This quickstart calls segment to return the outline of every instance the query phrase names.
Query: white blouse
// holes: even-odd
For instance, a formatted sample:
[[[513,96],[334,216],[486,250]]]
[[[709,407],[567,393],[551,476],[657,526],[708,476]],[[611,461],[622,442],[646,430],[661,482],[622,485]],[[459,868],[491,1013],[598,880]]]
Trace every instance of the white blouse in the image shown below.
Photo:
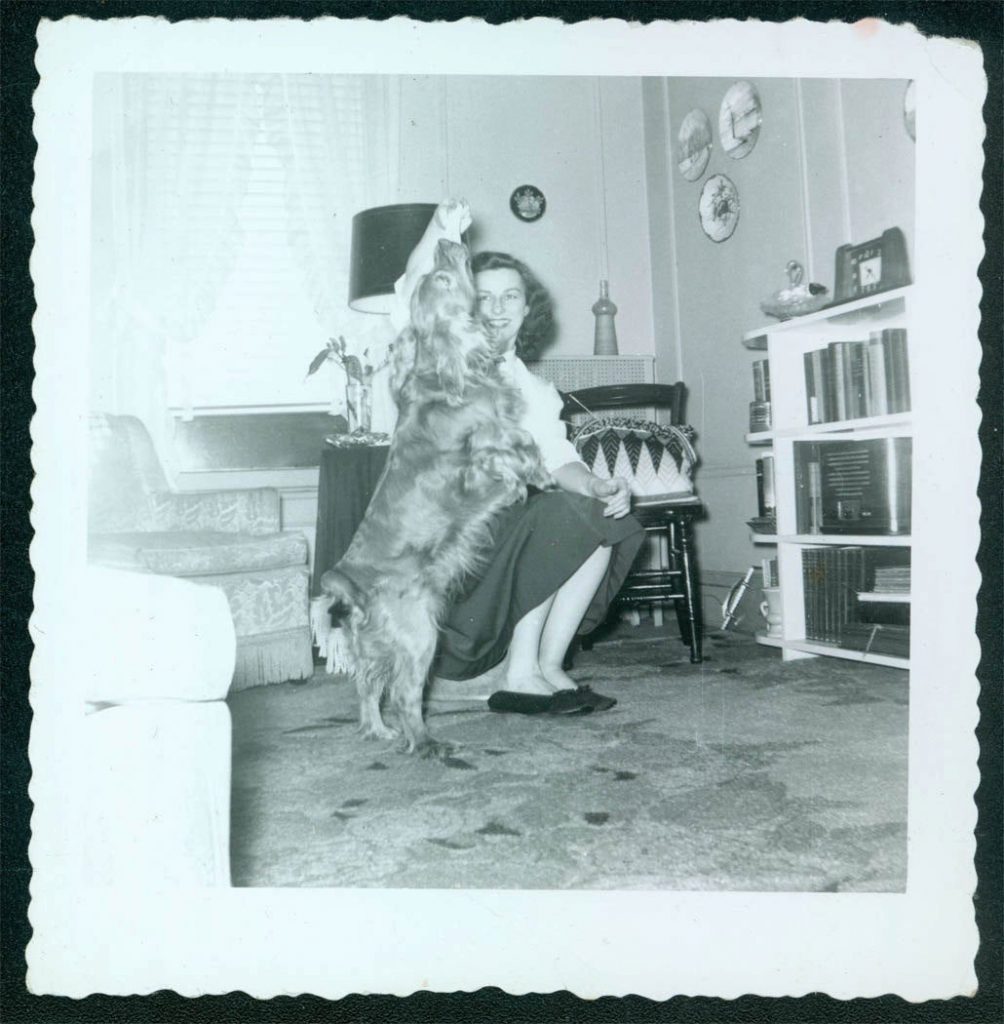
[[[575,447],[567,438],[565,423],[560,418],[563,403],[555,386],[532,373],[514,351],[509,351],[503,358],[500,365],[502,376],[519,389],[523,396],[526,408],[520,424],[533,438],[539,449],[546,468],[552,473],[560,467],[572,463],[583,464]]]

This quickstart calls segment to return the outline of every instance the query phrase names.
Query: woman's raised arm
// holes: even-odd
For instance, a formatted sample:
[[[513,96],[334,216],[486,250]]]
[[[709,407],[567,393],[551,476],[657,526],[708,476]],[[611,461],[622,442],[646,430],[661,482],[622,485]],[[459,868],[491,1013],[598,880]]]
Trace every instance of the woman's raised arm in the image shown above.
[[[470,208],[466,200],[450,198],[440,203],[423,235],[409,256],[404,275],[395,283],[396,307],[392,313],[392,321],[396,329],[401,330],[407,325],[410,315],[410,303],[412,295],[419,282],[433,267],[435,249],[439,240],[443,238],[459,243],[463,232],[468,228],[472,220]]]

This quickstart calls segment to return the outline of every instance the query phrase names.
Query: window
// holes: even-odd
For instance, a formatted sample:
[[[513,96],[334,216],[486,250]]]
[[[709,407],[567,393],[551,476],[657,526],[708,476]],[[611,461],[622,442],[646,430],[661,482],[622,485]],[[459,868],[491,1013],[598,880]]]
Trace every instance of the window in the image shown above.
[[[388,82],[363,76],[262,76],[155,76],[163,81],[151,95],[144,123],[141,186],[146,189],[143,206],[157,226],[156,208],[168,209],[175,184],[169,177],[177,161],[161,159],[161,154],[182,147],[193,158],[206,161],[202,188],[191,195],[185,220],[229,218],[218,255],[229,267],[190,339],[168,339],[166,348],[167,404],[178,412],[207,407],[326,406],[332,401],[332,377],[325,369],[306,380],[306,367],[333,330],[344,330],[357,316],[347,308],[349,250],[352,218],[387,181],[385,98]],[[183,274],[163,284],[169,289],[186,280]],[[197,262],[206,254],[189,253]]]

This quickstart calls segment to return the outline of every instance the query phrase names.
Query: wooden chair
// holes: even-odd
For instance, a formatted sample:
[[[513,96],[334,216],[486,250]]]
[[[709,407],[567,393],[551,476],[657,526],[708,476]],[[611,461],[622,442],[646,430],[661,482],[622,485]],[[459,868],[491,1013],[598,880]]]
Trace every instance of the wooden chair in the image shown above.
[[[704,514],[702,502],[695,495],[678,498],[632,500],[632,512],[649,534],[665,538],[668,565],[662,569],[634,569],[626,579],[614,602],[615,606],[633,607],[671,601],[675,605],[682,641],[690,647],[690,662],[702,662],[702,612],[692,531],[693,522]],[[683,425],[686,388],[682,381],[674,384],[618,384],[586,388],[562,394],[564,405],[561,417],[570,422],[575,413],[619,410],[623,415],[648,417],[644,411],[653,408],[668,410],[670,424]],[[592,645],[590,638],[583,638],[582,647],[588,650]]]

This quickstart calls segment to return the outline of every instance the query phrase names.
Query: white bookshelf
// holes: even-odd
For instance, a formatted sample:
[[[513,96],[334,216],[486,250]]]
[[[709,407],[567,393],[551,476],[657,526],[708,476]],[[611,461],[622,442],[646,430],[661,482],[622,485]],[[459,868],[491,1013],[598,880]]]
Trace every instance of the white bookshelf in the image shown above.
[[[909,669],[909,659],[840,647],[833,643],[806,639],[802,554],[807,547],[838,546],[909,549],[913,538],[903,535],[800,533],[796,513],[795,444],[800,441],[838,440],[913,436],[913,420],[909,411],[812,425],[808,421],[804,361],[804,353],[825,347],[830,341],[867,341],[871,332],[891,328],[906,328],[908,350],[914,354],[909,322],[912,287],[905,287],[750,331],[742,338],[745,348],[765,353],[770,364],[771,428],[744,435],[755,456],[769,451],[773,454],[777,534],[751,533],[754,544],[776,546],[782,615],[781,636],[757,635],[757,643],[780,649],[784,661],[827,655],[859,662]],[[859,602],[910,605],[910,593],[864,593],[857,595]]]
[[[874,591],[870,592],[860,592],[856,595],[859,601],[876,603],[911,604],[912,600],[910,593],[904,592],[887,592]]]
[[[811,546],[830,545],[845,546],[910,547],[912,543],[911,537],[903,535],[886,535],[864,534],[857,535],[843,534],[797,534],[785,535],[754,533],[750,535],[754,543],[775,545],[781,543],[792,545]]]

